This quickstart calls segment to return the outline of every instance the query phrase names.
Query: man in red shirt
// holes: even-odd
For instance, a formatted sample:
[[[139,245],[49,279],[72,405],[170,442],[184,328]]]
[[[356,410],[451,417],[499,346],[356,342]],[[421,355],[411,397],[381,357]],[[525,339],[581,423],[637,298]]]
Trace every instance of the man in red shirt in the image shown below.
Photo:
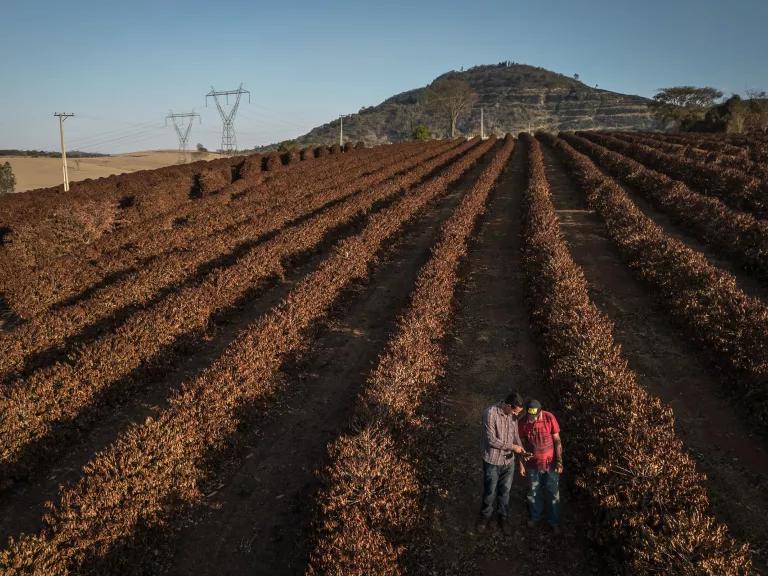
[[[549,503],[547,520],[557,534],[559,532],[560,514],[559,478],[563,471],[562,444],[560,437],[560,427],[554,415],[541,409],[541,404],[538,400],[532,399],[527,402],[525,413],[518,424],[520,438],[526,451],[533,454],[525,463],[519,462],[520,475],[528,477],[529,489],[528,499],[530,515],[529,526],[534,526],[543,516],[545,509],[545,499]]]

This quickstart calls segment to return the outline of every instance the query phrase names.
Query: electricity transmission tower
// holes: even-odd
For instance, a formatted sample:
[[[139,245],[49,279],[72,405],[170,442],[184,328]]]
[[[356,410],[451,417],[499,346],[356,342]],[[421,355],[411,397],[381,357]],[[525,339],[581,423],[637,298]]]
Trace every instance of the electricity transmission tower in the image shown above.
[[[54,113],[54,116],[59,118],[62,161],[62,165],[64,184],[64,191],[69,191],[69,183],[67,161],[64,139],[64,129],[63,124],[66,119],[70,117],[74,117],[74,113]]]
[[[175,130],[179,140],[179,159],[181,163],[186,162],[186,153],[187,145],[193,122],[196,116],[201,123],[199,114],[194,112],[186,113],[173,113],[171,110],[165,119],[165,125],[168,126],[168,119],[172,120]]]
[[[234,119],[237,113],[242,95],[248,93],[248,100],[250,104],[250,91],[244,90],[241,84],[237,90],[218,91],[212,86],[212,90],[206,96],[206,107],[208,102],[208,97],[213,97],[223,122],[223,128],[221,145],[221,149],[225,152],[236,152],[237,146],[234,124]],[[225,106],[229,106],[229,97],[234,96],[234,103],[230,110],[226,111],[219,97],[225,98]]]

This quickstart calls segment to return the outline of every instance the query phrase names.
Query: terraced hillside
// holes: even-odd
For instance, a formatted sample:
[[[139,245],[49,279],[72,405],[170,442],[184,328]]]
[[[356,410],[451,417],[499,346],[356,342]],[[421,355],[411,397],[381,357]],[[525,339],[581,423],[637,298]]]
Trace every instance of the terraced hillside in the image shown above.
[[[511,63],[501,63],[497,65],[477,66],[465,71],[453,71],[436,78],[459,78],[465,80],[480,98],[471,112],[459,118],[458,130],[465,135],[479,135],[480,107],[484,108],[486,133],[501,136],[522,131],[541,130],[549,131],[605,129],[643,130],[652,129],[656,123],[649,108],[650,100],[638,96],[626,95],[587,85],[575,78],[536,67]],[[425,88],[417,88],[394,96],[375,106],[364,108],[344,119],[344,131],[351,139],[373,144],[396,142],[411,138],[415,125],[425,124],[437,135],[445,136],[448,127],[445,119],[436,116],[421,104]],[[338,141],[339,120],[335,120],[311,131],[296,140],[302,145],[322,143],[328,145]]]

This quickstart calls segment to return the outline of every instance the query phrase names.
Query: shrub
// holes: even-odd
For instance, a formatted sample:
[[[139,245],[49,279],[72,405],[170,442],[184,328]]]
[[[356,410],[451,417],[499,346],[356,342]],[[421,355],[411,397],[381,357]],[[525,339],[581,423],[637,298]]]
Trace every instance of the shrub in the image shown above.
[[[432,135],[428,127],[424,125],[418,125],[413,132],[413,139],[423,141],[431,139]]]
[[[6,161],[4,164],[0,165],[0,194],[14,192],[15,188],[16,180],[11,167],[10,163]]]

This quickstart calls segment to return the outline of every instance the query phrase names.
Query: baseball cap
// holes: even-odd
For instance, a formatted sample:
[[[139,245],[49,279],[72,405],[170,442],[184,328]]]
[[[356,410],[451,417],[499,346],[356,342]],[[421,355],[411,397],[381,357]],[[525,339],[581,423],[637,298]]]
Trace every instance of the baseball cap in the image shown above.
[[[532,399],[528,401],[526,408],[527,414],[534,415],[538,414],[542,407],[540,402],[536,399]]]

